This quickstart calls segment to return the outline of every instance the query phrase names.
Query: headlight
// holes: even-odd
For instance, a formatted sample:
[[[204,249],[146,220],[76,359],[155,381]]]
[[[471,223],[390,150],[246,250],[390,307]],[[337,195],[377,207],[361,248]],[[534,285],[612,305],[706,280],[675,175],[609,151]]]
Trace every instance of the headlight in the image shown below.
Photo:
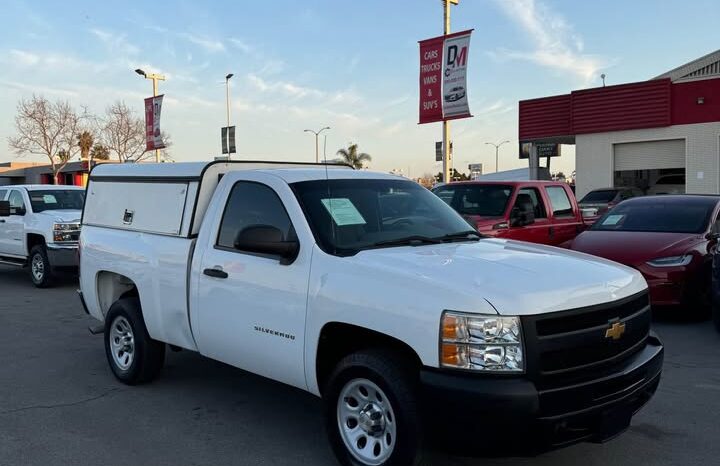
[[[522,343],[522,335],[519,317],[513,316],[488,316],[445,311],[442,318],[440,345],[440,367],[483,371],[520,373],[524,371],[524,361]]]
[[[687,254],[680,256],[674,256],[659,258],[654,259],[647,262],[648,265],[655,267],[664,267],[687,266],[692,260],[692,255]]]
[[[54,242],[73,242],[78,240],[78,232],[80,229],[80,223],[54,223],[53,226],[53,238]]]

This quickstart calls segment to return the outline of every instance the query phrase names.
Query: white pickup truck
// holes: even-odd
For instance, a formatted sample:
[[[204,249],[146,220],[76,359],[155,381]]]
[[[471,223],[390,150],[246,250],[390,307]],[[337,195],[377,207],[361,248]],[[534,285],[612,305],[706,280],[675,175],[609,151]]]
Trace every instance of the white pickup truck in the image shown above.
[[[148,382],[162,370],[166,347],[183,348],[309,392],[324,399],[327,433],[339,461],[347,465],[408,465],[417,463],[424,441],[447,441],[455,451],[504,445],[523,450],[563,446],[577,441],[604,441],[627,428],[633,415],[651,398],[659,383],[664,347],[651,331],[647,285],[639,272],[599,258],[555,248],[480,236],[444,202],[411,180],[341,167],[253,162],[218,162],[163,165],[100,165],[90,173],[80,239],[81,299],[87,312],[104,323],[105,352],[114,376],[127,385]]]
[[[18,266],[29,266],[32,282],[38,287],[46,287],[51,285],[56,272],[64,268],[76,268],[78,264],[77,255],[81,211],[83,207],[85,192],[84,187],[45,185],[14,185],[12,186],[0,186],[0,263]]]

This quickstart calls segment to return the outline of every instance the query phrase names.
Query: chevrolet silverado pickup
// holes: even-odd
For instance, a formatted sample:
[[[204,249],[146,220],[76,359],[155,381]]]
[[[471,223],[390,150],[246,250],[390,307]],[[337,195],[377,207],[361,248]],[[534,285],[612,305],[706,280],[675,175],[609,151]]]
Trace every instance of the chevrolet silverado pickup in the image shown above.
[[[78,268],[77,248],[80,231],[80,217],[84,199],[84,188],[72,186],[38,185],[15,185],[11,186],[0,186],[0,263],[23,267],[28,266],[33,284],[41,288],[50,286],[56,274],[63,269]]]
[[[88,186],[80,239],[80,298],[87,312],[104,323],[105,356],[115,377],[129,385],[151,381],[162,370],[166,347],[190,350],[256,374],[305,390],[324,399],[326,431],[338,460],[345,465],[411,465],[419,462],[424,444],[439,441],[458,451],[469,444],[485,450],[503,444],[540,450],[583,441],[603,442],[628,428],[633,415],[653,396],[661,377],[663,346],[651,329],[647,285],[640,272],[602,259],[551,247],[482,236],[440,198],[408,179],[331,165],[254,162],[101,165],[93,169]]]

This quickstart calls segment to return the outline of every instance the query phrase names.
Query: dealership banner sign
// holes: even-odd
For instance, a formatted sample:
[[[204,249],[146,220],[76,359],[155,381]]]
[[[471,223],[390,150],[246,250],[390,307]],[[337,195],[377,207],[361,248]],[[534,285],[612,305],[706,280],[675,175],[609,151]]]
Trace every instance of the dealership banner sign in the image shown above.
[[[165,145],[161,135],[160,124],[160,120],[163,95],[145,98],[145,113],[146,135],[146,149],[147,151],[165,148]]]
[[[419,123],[421,124],[453,119],[471,117],[467,95],[467,71],[469,52],[469,46],[472,29],[456,33],[420,41],[420,86]]]

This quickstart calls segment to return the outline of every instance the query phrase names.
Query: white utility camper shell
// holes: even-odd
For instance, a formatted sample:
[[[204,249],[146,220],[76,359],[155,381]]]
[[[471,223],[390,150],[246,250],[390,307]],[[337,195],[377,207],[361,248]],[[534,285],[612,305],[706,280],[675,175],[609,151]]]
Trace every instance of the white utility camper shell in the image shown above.
[[[221,177],[230,171],[317,166],[313,163],[258,161],[217,161],[163,164],[102,164],[95,167],[90,174],[82,220],[83,225],[104,227],[179,237],[193,237],[197,235],[206,209]],[[330,169],[351,169],[348,165],[332,164],[319,164]]]

